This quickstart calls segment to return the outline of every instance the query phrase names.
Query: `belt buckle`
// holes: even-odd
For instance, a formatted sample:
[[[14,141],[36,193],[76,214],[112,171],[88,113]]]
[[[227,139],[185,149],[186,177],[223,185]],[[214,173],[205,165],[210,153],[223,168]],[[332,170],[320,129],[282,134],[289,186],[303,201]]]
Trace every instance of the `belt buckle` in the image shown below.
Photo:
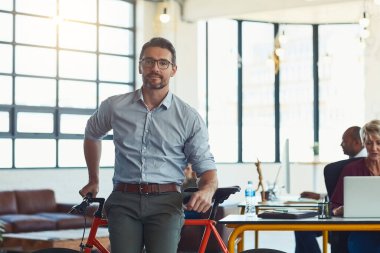
[[[139,191],[140,195],[149,195],[149,190],[148,183],[141,183],[137,186],[139,186]],[[147,190],[145,193],[144,190],[144,184],[147,188]]]

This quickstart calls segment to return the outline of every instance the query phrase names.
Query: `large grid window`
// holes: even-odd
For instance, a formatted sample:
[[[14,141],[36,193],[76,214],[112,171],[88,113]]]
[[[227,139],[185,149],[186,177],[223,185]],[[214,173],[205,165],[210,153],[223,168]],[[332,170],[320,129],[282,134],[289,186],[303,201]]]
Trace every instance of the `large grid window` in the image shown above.
[[[88,118],[104,99],[112,95],[128,92],[134,90],[135,72],[135,0],[1,0],[0,5],[0,132],[0,168],[33,168],[84,167],[85,163],[82,150],[82,142],[85,125]],[[103,142],[104,155],[100,166],[113,166],[113,158],[112,134]]]
[[[364,52],[359,39],[359,24],[319,25],[274,24],[249,21],[217,19],[207,22],[207,77],[205,103],[209,105],[206,120],[209,126],[210,142],[217,162],[253,162],[258,159],[265,162],[280,162],[286,153],[285,148],[289,147],[290,162],[313,162],[316,158],[327,163],[345,158],[340,147],[341,138],[344,131],[352,125],[362,126],[364,118]]]

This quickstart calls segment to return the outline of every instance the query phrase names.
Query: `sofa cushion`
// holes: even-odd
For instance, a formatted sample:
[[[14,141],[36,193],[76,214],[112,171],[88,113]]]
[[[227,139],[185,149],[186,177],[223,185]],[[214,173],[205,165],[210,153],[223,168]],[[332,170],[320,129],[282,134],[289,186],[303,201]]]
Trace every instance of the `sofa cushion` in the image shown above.
[[[83,228],[83,227],[85,223],[84,217],[80,215],[76,215],[63,213],[37,213],[36,215],[46,218],[55,222],[57,227],[57,229],[68,229]],[[92,220],[92,218],[86,217],[86,225],[87,227],[91,226]]]
[[[35,231],[50,230],[54,230],[56,229],[56,225],[55,221],[39,216],[35,215],[13,214],[9,214],[7,215],[2,215],[1,214],[0,219],[11,225],[11,231],[19,233],[20,232],[30,232]]]
[[[49,189],[42,189],[40,190],[19,190],[15,191],[18,209],[18,213],[23,214],[32,214],[40,212],[55,212],[57,207],[55,198],[54,191]]]
[[[0,215],[5,214],[12,214],[17,213],[17,205],[15,193],[12,191],[3,191],[1,192],[0,193]]]

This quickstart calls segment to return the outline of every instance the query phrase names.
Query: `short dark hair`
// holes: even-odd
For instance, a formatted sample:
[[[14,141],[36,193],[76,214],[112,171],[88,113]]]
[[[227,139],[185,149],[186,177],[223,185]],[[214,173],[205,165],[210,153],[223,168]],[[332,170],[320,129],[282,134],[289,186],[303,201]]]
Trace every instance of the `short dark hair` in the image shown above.
[[[173,64],[176,64],[176,52],[174,47],[170,41],[164,38],[160,37],[154,37],[149,41],[144,44],[141,50],[140,55],[140,60],[142,59],[144,52],[147,48],[152,47],[158,47],[162,48],[167,49],[171,52],[172,56],[172,58],[171,60]]]

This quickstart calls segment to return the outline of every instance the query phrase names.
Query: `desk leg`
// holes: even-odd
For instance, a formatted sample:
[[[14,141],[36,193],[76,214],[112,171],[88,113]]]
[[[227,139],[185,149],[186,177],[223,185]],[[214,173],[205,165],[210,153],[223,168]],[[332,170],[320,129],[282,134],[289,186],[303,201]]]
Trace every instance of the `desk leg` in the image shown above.
[[[256,230],[254,231],[255,235],[255,249],[258,249],[258,246],[259,242],[258,244],[259,240],[259,231]]]
[[[244,249],[244,231],[243,233],[239,235],[239,239],[240,239],[237,245],[237,248],[238,252],[242,252]]]
[[[233,231],[232,231],[228,240],[228,250],[230,253],[234,253],[235,251],[235,246],[236,240],[244,237],[244,231],[246,231],[248,226],[247,225],[244,225],[236,227]],[[242,249],[243,243],[242,244],[241,241],[238,244],[238,248],[238,252],[240,252],[244,249],[243,248]],[[239,245],[240,243],[242,246],[240,246]]]
[[[323,232],[322,230],[323,240],[323,253],[328,253],[328,231],[324,230]]]

